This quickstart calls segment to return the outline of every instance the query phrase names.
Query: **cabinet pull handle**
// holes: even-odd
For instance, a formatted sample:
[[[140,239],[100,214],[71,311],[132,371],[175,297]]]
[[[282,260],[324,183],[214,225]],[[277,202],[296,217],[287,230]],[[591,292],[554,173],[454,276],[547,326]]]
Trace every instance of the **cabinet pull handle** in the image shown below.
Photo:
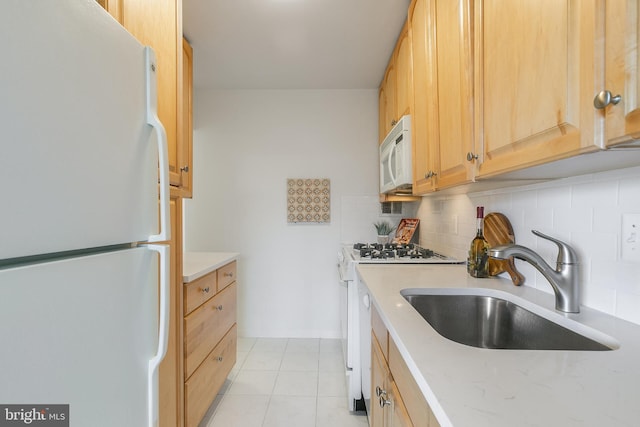
[[[216,356],[216,360],[219,362],[222,362],[223,360],[223,356],[219,356],[217,358]]]
[[[222,275],[225,277],[233,277],[233,273],[229,272],[226,272]]]
[[[471,162],[478,159],[478,154],[475,154],[471,152],[468,152],[466,157],[467,161]]]
[[[223,305],[217,305],[219,306],[214,306],[213,309],[215,310],[222,311],[223,309]]]
[[[380,388],[380,386],[376,386],[376,396],[378,397],[382,396],[386,396],[387,393],[386,390]]]
[[[603,109],[610,104],[617,105],[621,100],[621,95],[617,95],[613,96],[611,92],[607,90],[603,90],[596,95],[593,102],[596,109]]]
[[[180,171],[183,172],[188,173],[189,171],[189,167],[190,166],[186,165],[182,167],[180,167]]]
[[[425,179],[430,179],[436,176],[438,174],[432,171],[429,171],[429,172],[425,174]]]
[[[210,287],[205,287],[207,288],[203,288],[201,289],[203,293],[209,293],[210,291]]]
[[[395,126],[397,124],[397,120],[393,119],[391,122],[391,126]]]

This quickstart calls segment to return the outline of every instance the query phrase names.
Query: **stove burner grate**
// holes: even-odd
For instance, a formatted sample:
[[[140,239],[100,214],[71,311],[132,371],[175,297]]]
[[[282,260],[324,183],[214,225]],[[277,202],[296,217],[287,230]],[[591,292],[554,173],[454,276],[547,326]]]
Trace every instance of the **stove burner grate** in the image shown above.
[[[353,247],[357,254],[359,252],[360,258],[371,259],[403,259],[401,258],[422,259],[431,258],[436,256],[432,250],[422,248],[412,243],[408,244],[403,244],[389,243],[384,245],[376,243],[356,243]]]

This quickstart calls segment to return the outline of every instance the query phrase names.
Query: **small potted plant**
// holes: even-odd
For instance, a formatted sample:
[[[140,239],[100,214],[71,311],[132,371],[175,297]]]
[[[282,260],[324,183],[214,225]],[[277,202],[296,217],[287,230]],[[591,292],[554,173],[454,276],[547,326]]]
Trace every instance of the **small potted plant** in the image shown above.
[[[377,222],[373,224],[376,229],[377,233],[377,241],[381,244],[385,244],[389,242],[389,234],[394,231],[394,227],[390,223],[386,221]]]

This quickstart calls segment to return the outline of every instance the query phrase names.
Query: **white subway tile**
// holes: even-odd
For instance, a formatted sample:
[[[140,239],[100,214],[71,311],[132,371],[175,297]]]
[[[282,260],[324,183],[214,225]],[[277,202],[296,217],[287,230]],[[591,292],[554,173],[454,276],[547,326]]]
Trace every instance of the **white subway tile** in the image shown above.
[[[606,181],[602,182],[596,181],[592,181],[582,184],[574,184],[572,187],[572,197],[571,204],[573,208],[587,208],[599,206],[615,206],[617,203],[617,181]]]
[[[634,294],[622,292],[617,292],[616,311],[615,315],[621,318],[640,325],[640,294]]]
[[[619,183],[619,198],[618,205],[623,212],[640,212],[640,173],[637,176],[625,179],[621,179]]]
[[[590,259],[597,260],[600,262],[615,262],[617,259],[617,235],[608,233],[582,232],[572,233],[572,237],[571,241],[574,248],[581,254],[585,255]]]
[[[559,209],[553,209],[553,225],[554,231],[562,232],[566,237],[569,233],[580,232],[589,232],[592,230],[593,218],[593,213],[591,207],[573,208]]]
[[[621,213],[616,205],[599,205],[593,208],[593,232],[603,232],[617,234],[621,232]]]
[[[616,290],[602,286],[588,286],[581,288],[581,303],[584,305],[609,314],[615,315],[616,297]]]
[[[538,209],[542,210],[552,208],[566,208],[570,207],[571,201],[571,187],[565,186],[567,187],[558,187],[546,188],[538,190]]]

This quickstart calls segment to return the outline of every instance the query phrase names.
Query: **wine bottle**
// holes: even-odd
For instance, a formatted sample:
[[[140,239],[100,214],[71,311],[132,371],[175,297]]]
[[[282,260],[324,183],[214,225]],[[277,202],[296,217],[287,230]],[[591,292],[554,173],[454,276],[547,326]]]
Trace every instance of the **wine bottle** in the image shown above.
[[[489,277],[489,268],[488,257],[489,245],[483,234],[483,228],[484,206],[477,206],[477,233],[470,246],[469,255],[467,266],[468,272],[472,277],[481,278]]]

